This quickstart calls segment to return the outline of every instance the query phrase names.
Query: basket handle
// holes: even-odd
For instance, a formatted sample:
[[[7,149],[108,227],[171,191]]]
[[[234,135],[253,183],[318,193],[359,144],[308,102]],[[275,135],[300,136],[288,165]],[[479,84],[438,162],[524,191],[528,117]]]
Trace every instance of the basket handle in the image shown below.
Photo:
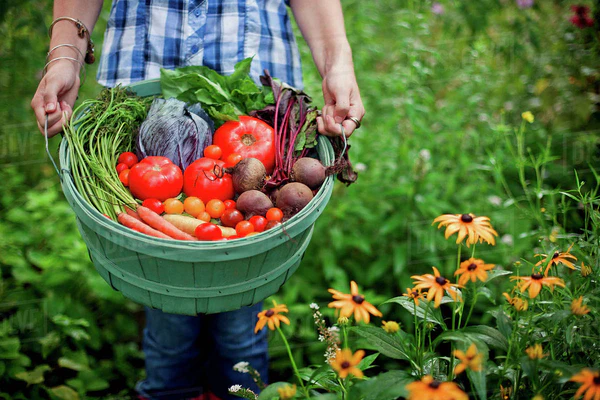
[[[58,167],[54,159],[49,150],[48,129],[48,114],[46,114],[45,117],[44,129],[45,147],[46,152],[48,155],[58,176],[62,183],[62,176]]]

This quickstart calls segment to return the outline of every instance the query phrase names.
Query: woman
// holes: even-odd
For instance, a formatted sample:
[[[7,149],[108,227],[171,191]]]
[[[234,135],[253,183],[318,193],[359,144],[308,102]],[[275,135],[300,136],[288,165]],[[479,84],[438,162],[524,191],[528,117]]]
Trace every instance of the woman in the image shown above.
[[[253,56],[251,75],[256,82],[263,69],[268,69],[271,75],[295,87],[302,87],[300,59],[287,11],[287,5],[291,8],[323,80],[322,86],[325,105],[317,122],[319,131],[327,135],[342,135],[341,124],[347,137],[359,127],[364,111],[354,72],[351,50],[346,37],[340,0],[114,0],[104,41],[98,74],[99,83],[110,86],[160,77],[160,68],[174,68],[189,65],[205,65],[223,74],[231,73],[236,62]],[[222,398],[230,398],[226,389],[234,384],[257,389],[247,374],[242,374],[233,370],[233,365],[241,361],[247,361],[266,378],[268,368],[266,333],[253,334],[253,327],[262,304],[235,311],[214,315],[193,317],[169,314],[147,308],[143,344],[146,360],[147,377],[136,388],[141,397],[151,399],[175,399],[198,398],[208,388]],[[57,134],[71,114],[80,86],[79,73],[85,62],[93,62],[90,34],[102,8],[102,0],[55,0],[54,17],[46,71],[31,102],[41,132],[48,114],[48,136]]]

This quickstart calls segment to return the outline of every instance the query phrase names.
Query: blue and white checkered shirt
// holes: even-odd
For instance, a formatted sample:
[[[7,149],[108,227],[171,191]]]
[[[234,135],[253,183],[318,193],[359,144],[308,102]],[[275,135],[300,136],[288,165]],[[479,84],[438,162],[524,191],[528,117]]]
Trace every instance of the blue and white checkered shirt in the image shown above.
[[[193,65],[205,65],[222,74],[231,74],[237,61],[254,56],[250,76],[257,82],[264,69],[268,69],[271,75],[295,87],[302,88],[302,77],[299,53],[288,15],[285,0],[114,0],[104,40],[97,78],[99,83],[107,87],[160,77],[160,67],[169,69]]]

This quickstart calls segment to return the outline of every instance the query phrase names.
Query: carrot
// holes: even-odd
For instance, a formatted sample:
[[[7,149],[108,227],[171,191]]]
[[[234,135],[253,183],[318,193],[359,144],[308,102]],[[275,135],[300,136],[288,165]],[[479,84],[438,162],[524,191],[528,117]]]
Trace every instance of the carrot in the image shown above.
[[[135,218],[125,213],[118,213],[118,221],[123,225],[131,229],[144,234],[155,237],[166,239],[170,239],[172,238],[163,233],[152,228],[144,223],[139,221]]]
[[[148,208],[147,207],[139,206],[137,209],[137,211],[140,216],[147,224],[172,238],[180,240],[184,240],[193,241],[197,240],[195,237],[181,230],[174,225],[170,222]]]
[[[181,215],[167,214],[163,218],[171,223],[181,230],[187,233],[195,235],[195,230],[198,226],[207,222],[194,218]],[[217,226],[221,229],[223,237],[229,237],[237,234],[235,229],[227,227],[221,226]]]
[[[143,222],[142,218],[139,216],[137,212],[133,210],[128,207],[125,207],[125,209],[128,215],[136,219],[141,222]]]

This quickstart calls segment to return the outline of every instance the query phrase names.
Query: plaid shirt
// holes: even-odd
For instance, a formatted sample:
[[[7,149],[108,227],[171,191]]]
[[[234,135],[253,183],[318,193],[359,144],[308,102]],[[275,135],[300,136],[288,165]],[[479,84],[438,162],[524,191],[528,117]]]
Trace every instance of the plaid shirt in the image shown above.
[[[172,69],[178,67],[193,65],[205,65],[222,74],[233,73],[235,62],[254,55],[250,76],[257,82],[264,69],[268,69],[271,75],[295,87],[302,88],[302,77],[299,53],[287,12],[286,0],[114,0],[105,34],[97,78],[99,83],[106,86],[111,86],[160,77],[160,68]]]

